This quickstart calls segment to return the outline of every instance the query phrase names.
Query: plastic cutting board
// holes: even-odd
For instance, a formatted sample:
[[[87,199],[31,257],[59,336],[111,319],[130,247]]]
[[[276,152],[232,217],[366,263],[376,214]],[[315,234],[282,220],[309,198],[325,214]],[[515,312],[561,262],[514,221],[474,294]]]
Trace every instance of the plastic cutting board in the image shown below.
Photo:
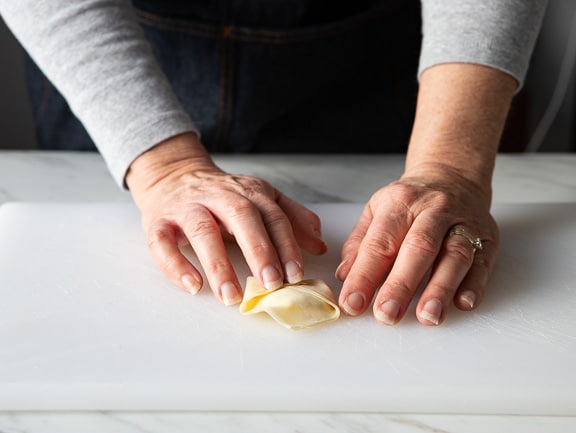
[[[462,313],[453,308],[442,327],[425,327],[417,322],[412,309],[398,326],[388,327],[377,324],[369,314],[356,318],[343,317],[336,322],[304,331],[286,330],[266,316],[242,316],[236,307],[222,307],[207,288],[194,297],[172,286],[157,268],[148,254],[137,211],[131,204],[92,203],[88,204],[9,203],[0,207],[0,410],[204,410],[273,411],[366,411],[435,413],[576,415],[576,205],[496,205],[493,211],[501,227],[502,243],[499,261],[484,303],[474,313]],[[333,276],[342,243],[362,209],[358,204],[324,204],[311,206],[321,217],[330,252],[321,258],[307,257],[307,276],[323,278],[338,291],[339,287]],[[241,280],[248,274],[240,255],[231,248]]]

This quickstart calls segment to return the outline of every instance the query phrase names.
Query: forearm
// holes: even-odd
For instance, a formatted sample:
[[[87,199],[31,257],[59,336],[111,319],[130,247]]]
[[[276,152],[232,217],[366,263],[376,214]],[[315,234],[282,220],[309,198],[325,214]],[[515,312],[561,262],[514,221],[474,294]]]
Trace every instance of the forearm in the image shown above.
[[[406,160],[406,172],[413,174],[444,168],[462,176],[479,187],[489,196],[495,157],[511,101],[518,84],[512,76],[493,68],[479,65],[453,63],[437,65],[426,70],[421,77],[415,121]]]
[[[406,173],[417,175],[424,174],[430,179],[436,170],[450,170],[453,174],[464,177],[486,193],[489,199],[491,192],[491,180],[495,157],[512,98],[522,85],[546,8],[547,0],[488,0],[480,2],[473,0],[422,0],[423,38],[419,69],[420,84],[416,116],[407,156]]]

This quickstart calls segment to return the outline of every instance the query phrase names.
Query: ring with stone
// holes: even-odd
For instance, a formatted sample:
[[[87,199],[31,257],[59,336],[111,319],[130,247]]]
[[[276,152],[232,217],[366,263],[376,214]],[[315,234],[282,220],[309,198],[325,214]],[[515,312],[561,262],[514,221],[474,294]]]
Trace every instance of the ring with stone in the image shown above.
[[[449,235],[457,235],[462,236],[468,240],[472,246],[474,254],[477,250],[481,251],[484,247],[480,238],[473,235],[468,231],[464,228],[460,226],[454,226],[449,233]]]

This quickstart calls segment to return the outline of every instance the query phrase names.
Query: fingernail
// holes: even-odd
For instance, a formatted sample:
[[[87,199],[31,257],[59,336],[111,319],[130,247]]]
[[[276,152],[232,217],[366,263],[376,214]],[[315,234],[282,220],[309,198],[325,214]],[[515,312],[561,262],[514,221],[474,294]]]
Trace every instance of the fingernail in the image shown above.
[[[328,250],[328,245],[322,236],[321,229],[316,227],[313,227],[313,233],[318,240],[322,242],[323,246],[323,250],[326,251]]]
[[[343,278],[340,278],[339,273],[341,269],[346,263],[349,259],[351,257],[347,256],[342,261],[338,266],[335,272],[336,279],[337,278],[341,280]]]
[[[322,239],[321,227],[313,226],[313,230],[312,228],[314,234],[317,238]]]
[[[202,285],[202,282],[198,280],[191,275],[187,274],[183,276],[182,275],[181,280],[183,285],[186,291],[191,292],[189,293],[195,294],[199,291]]]
[[[349,294],[344,303],[343,306],[347,314],[354,316],[361,314],[365,308],[365,298],[363,294],[358,292],[354,292]]]
[[[262,272],[262,278],[265,288],[270,291],[275,290],[279,288],[283,285],[283,278],[280,272],[274,267],[270,265],[264,268]]]
[[[221,296],[224,304],[228,306],[236,304],[241,302],[241,296],[236,286],[231,282],[227,282],[223,284],[220,289],[221,291]]]
[[[423,309],[420,313],[421,318],[430,322],[438,326],[443,306],[439,300],[434,299],[426,302]]]
[[[392,300],[388,300],[380,304],[379,308],[375,309],[374,315],[377,320],[385,324],[389,325],[393,325],[397,323],[400,310],[400,305],[398,301]]]
[[[466,306],[471,310],[473,309],[476,301],[476,293],[471,290],[467,290],[463,292],[462,292],[459,298],[460,302]]]
[[[290,261],[285,264],[285,270],[287,281],[292,284],[302,281],[303,277],[303,273],[301,265],[295,261]]]

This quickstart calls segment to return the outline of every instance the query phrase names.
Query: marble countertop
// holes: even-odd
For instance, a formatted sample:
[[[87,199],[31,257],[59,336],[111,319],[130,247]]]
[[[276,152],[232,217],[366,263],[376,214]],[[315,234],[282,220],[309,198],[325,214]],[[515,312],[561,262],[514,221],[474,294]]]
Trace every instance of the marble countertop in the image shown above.
[[[302,202],[365,202],[377,188],[398,178],[403,171],[403,155],[364,156],[284,155],[280,156],[254,155],[250,156],[219,156],[214,159],[224,170],[262,177],[291,197]],[[22,201],[130,201],[130,196],[113,182],[100,156],[94,153],[18,151],[0,151],[0,203],[13,200]],[[576,202],[576,154],[502,154],[497,158],[494,180],[494,202],[517,203],[540,202]]]
[[[389,431],[409,433],[418,432],[509,432],[513,431],[554,433],[576,431],[576,417],[533,417],[529,416],[357,413],[201,413],[152,412],[148,413],[102,412],[81,413],[0,412],[0,433],[103,432],[131,433],[136,432],[221,432],[226,431],[245,432],[376,432]],[[403,168],[403,156],[306,156],[302,155],[278,156],[259,155],[255,156],[218,156],[215,161],[225,170],[262,177],[291,197],[302,202],[365,202],[378,187],[398,178]],[[18,151],[0,151],[0,203],[11,201],[129,201],[131,196],[114,185],[99,154],[90,153]],[[494,203],[576,202],[576,154],[521,154],[517,155],[499,155],[494,176]]]

